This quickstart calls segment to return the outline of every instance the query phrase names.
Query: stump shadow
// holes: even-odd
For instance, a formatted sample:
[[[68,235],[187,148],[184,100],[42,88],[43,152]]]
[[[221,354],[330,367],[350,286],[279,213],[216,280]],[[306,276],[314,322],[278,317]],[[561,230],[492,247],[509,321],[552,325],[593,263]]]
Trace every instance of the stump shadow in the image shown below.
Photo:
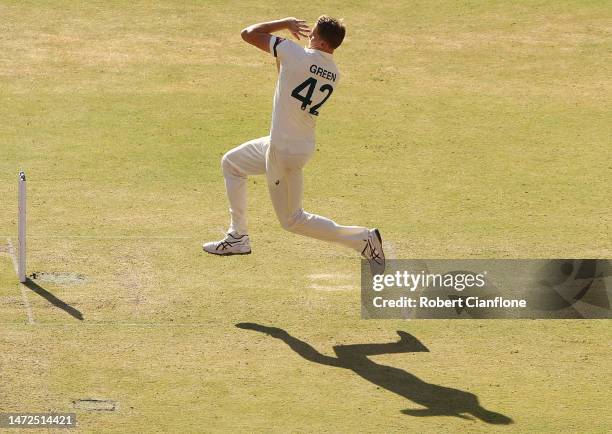
[[[76,319],[83,321],[84,317],[82,313],[77,309],[60,299],[42,287],[32,280],[28,278],[24,284],[24,285],[35,293],[47,300],[50,303],[56,307],[64,311]]]

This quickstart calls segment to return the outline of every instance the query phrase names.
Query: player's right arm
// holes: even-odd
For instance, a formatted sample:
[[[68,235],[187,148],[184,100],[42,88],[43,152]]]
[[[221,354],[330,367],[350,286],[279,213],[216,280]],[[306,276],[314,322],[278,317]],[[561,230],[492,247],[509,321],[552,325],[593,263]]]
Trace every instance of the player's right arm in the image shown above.
[[[310,31],[308,26],[305,21],[292,17],[282,19],[254,24],[242,30],[241,35],[244,41],[266,52],[270,52],[270,40],[273,33],[282,30],[288,30],[295,38],[299,40],[301,36],[307,37]]]

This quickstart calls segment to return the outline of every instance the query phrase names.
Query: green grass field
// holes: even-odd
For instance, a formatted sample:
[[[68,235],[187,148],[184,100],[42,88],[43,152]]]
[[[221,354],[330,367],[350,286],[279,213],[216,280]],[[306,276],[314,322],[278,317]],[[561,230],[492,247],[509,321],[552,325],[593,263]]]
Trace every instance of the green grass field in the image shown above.
[[[0,412],[77,411],[80,432],[492,432],[609,432],[612,428],[610,410],[612,329],[609,321],[367,321],[359,319],[359,260],[351,251],[283,232],[275,219],[263,177],[250,181],[250,225],[254,255],[221,259],[201,253],[200,242],[220,237],[229,220],[219,158],[233,146],[268,133],[276,74],[273,59],[242,42],[239,31],[253,22],[293,15],[313,21],[322,13],[345,17],[349,35],[335,56],[344,78],[319,120],[317,153],[305,171],[305,208],[343,223],[379,227],[388,243],[388,254],[398,258],[612,258],[611,222],[612,138],[612,6],[604,0],[373,2],[295,2],[7,1],[0,3],[0,300]],[[39,276],[29,288],[18,284],[8,246],[16,244],[17,172],[23,168],[28,174],[29,214],[28,271]],[[398,330],[411,334],[430,351],[354,358],[350,369],[328,365],[334,346],[396,342]],[[77,410],[72,402],[86,397],[116,401],[116,411]],[[286,330],[267,334],[235,326],[242,322]],[[485,420],[479,407],[499,415]]]

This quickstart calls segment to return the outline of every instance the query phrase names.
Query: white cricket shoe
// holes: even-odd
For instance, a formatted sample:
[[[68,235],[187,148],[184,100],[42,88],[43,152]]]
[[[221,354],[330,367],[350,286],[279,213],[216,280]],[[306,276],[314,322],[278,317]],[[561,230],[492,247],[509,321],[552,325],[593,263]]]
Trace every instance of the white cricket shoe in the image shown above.
[[[379,275],[384,273],[385,267],[385,257],[382,246],[382,239],[378,229],[374,228],[374,229],[369,230],[368,240],[366,240],[366,244],[362,252],[362,256],[369,261],[372,275]]]
[[[203,244],[203,250],[208,253],[218,255],[237,255],[250,254],[251,252],[250,244],[248,235],[239,235],[233,231],[232,233],[228,233],[224,239],[219,241],[209,242]]]

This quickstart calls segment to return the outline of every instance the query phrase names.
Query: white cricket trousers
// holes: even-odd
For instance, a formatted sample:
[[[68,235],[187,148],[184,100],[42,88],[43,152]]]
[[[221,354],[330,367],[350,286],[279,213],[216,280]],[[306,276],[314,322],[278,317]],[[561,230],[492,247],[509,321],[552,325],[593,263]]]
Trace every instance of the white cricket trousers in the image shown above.
[[[342,226],[327,218],[304,211],[302,206],[303,184],[302,168],[312,156],[312,152],[305,154],[290,154],[270,146],[270,137],[266,136],[245,143],[231,150],[224,155],[221,162],[230,208],[231,223],[228,232],[235,231],[241,234],[248,234],[247,221],[247,176],[265,174],[272,203],[281,226],[291,232],[326,241],[336,242],[361,252],[369,235],[368,228],[355,226]]]

